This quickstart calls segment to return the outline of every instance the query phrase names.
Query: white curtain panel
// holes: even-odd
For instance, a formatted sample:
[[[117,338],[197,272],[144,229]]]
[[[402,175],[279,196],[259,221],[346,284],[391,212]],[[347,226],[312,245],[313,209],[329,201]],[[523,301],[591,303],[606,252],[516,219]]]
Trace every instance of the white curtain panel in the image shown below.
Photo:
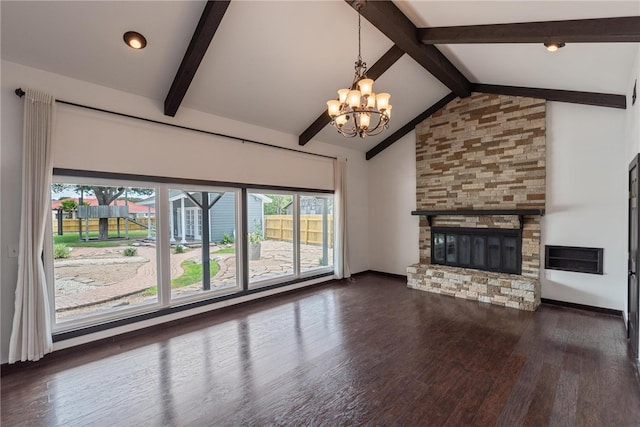
[[[335,192],[334,196],[335,223],[335,257],[335,274],[338,279],[347,278],[351,277],[348,258],[347,219],[346,188],[347,190],[346,173],[347,160],[343,157],[338,157],[334,162],[334,186]]]
[[[27,89],[24,97],[22,187],[21,217],[18,276],[15,297],[15,306],[9,352],[9,363],[20,361],[37,361],[52,350],[51,324],[48,291],[42,258],[45,233],[47,222],[51,220],[50,205],[50,189],[52,173],[51,141],[54,116],[54,100],[52,96],[38,91]]]

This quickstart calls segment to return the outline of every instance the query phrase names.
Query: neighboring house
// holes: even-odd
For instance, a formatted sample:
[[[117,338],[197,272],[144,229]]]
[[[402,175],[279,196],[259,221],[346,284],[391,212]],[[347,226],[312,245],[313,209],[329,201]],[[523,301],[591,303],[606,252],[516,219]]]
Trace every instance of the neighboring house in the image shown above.
[[[171,205],[170,220],[171,240],[181,241],[194,240],[202,240],[202,209],[196,204],[192,198],[200,204],[202,199],[202,193],[190,191],[188,196],[182,190],[169,190],[169,197]],[[235,239],[236,235],[236,206],[235,193],[230,192],[220,193],[209,192],[208,195],[210,208],[209,213],[210,221],[209,240],[213,242],[221,242],[226,233]],[[264,236],[264,205],[272,200],[264,195],[250,193],[248,207],[248,232],[253,232],[256,226],[261,227]],[[155,197],[151,197],[137,203],[144,206],[155,205]]]
[[[323,214],[323,202],[327,198],[311,197],[300,197],[300,215]],[[289,202],[284,208],[286,214],[291,215],[293,214],[293,202]],[[332,213],[332,207],[330,204],[327,208],[327,213]]]
[[[126,201],[123,199],[118,199],[109,205],[111,206],[128,206],[129,217],[134,219],[139,218],[144,218],[155,215],[155,207],[142,205],[131,201]],[[52,209],[52,216],[54,220],[58,219],[58,213],[63,201],[68,200],[73,200],[79,204],[79,198],[67,198],[60,200],[53,200],[51,205]],[[92,206],[99,206],[98,200],[94,197],[83,197],[83,203]],[[62,212],[63,219],[69,218],[69,212]],[[72,214],[72,218],[77,218],[75,210]]]

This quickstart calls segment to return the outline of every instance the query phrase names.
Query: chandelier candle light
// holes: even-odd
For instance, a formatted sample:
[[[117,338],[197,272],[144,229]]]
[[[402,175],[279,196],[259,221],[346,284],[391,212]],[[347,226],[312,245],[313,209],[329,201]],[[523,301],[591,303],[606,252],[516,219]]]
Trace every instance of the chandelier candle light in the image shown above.
[[[327,100],[328,113],[331,118],[331,124],[336,127],[339,133],[346,137],[353,137],[357,135],[364,139],[367,135],[376,135],[387,129],[392,107],[389,102],[390,93],[373,93],[373,86],[374,81],[366,77],[367,68],[361,57],[361,19],[360,10],[364,4],[363,0],[355,3],[358,14],[358,57],[355,63],[355,74],[353,82],[349,89],[345,88],[338,90],[338,100]]]

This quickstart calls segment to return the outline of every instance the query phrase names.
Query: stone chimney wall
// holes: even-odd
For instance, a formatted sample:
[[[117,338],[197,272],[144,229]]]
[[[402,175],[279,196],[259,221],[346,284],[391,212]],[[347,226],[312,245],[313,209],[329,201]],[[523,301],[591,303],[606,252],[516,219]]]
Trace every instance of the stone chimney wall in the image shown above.
[[[526,209],[544,209],[546,193],[546,102],[538,99],[475,93],[467,98],[454,100],[416,127],[416,154],[417,180],[416,184],[417,210]],[[540,300],[540,217],[525,217],[522,244],[522,276],[505,274],[499,290],[483,294],[474,286],[472,291],[464,283],[448,285],[432,278],[442,275],[436,270],[443,269],[450,277],[452,267],[431,265],[431,230],[425,218],[420,218],[420,264],[408,267],[409,286],[446,294],[530,310],[536,308]],[[442,227],[518,228],[518,217],[493,216],[439,216],[433,218],[433,226]],[[532,292],[524,301],[519,280],[534,281]],[[426,271],[431,279],[415,276],[413,271]],[[488,275],[497,280],[495,273],[481,272],[472,276],[484,277]],[[466,269],[454,268],[466,277],[470,274]],[[517,287],[512,290],[505,282],[510,280]]]

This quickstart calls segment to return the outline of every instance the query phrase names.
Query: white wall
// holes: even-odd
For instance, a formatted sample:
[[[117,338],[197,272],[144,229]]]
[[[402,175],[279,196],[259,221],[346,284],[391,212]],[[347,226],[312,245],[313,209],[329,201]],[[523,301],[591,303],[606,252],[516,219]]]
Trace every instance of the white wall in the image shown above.
[[[416,173],[415,150],[415,132],[412,131],[381,153],[369,161],[369,260],[371,269],[394,274],[406,275],[406,266],[419,262],[419,217],[410,214],[416,207]]]
[[[543,270],[542,283],[542,297],[557,300],[620,310],[626,309],[627,278],[626,273],[627,247],[627,222],[628,164],[625,153],[626,112],[623,110],[549,102],[547,106],[547,179],[546,214],[542,220],[542,245],[584,246],[604,248],[604,275],[598,275],[550,270]]]
[[[18,244],[20,221],[22,110],[23,101],[12,92],[18,87],[44,90],[59,99],[153,119],[245,138],[282,146],[298,149],[297,136],[247,124],[182,108],[174,119],[162,115],[162,101],[148,99],[96,85],[9,62],[2,60],[1,79],[1,138],[0,157],[2,164],[0,175],[1,194],[0,229],[2,238],[0,252],[1,268],[0,272],[1,282],[0,316],[1,326],[1,351],[0,364],[7,361],[9,339],[13,314],[14,295],[17,272],[17,258],[9,258],[9,249]],[[312,152],[334,156],[339,155],[348,158],[347,168],[348,218],[350,225],[348,234],[351,272],[368,270],[368,194],[367,190],[368,166],[363,153],[311,140],[303,149]],[[175,155],[153,155],[153,162],[166,163],[158,169],[170,176]],[[218,145],[214,150],[203,141],[199,155],[219,158],[225,155]],[[152,140],[141,139],[136,142],[151,153],[157,148]],[[261,149],[266,163],[270,157],[277,158],[282,151]],[[200,178],[207,175],[201,170],[196,170],[193,175]],[[87,341],[92,337],[85,337],[76,344]],[[102,169],[108,171],[111,165],[105,164]],[[65,159],[56,158],[62,165]],[[78,164],[75,168],[82,169],[84,165]],[[86,129],[89,136],[94,129]],[[89,137],[86,144],[92,144]],[[127,328],[118,331],[126,332]]]
[[[627,90],[627,101],[626,150],[628,163],[630,163],[637,154],[640,153],[640,46],[639,44],[633,68],[628,79]],[[632,92],[634,84],[637,80],[637,99],[635,105],[632,105]]]

